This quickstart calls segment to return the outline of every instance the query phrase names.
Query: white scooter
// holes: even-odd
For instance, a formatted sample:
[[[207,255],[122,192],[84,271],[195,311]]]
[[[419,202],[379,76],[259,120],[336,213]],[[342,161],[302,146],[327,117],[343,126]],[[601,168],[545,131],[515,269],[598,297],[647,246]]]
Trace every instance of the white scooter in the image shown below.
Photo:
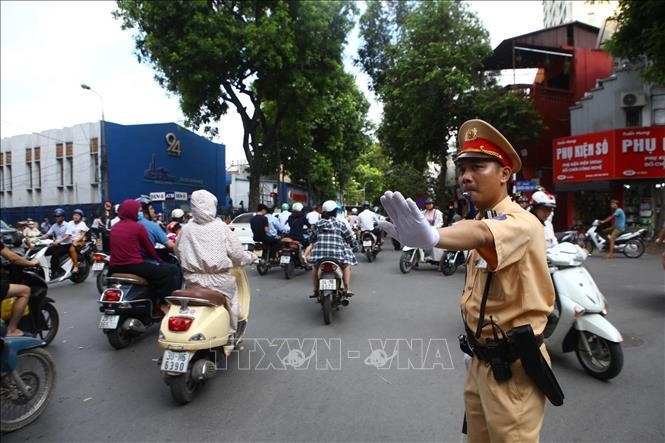
[[[195,392],[205,381],[211,379],[217,373],[219,359],[229,356],[234,349],[240,349],[240,345],[246,329],[250,305],[250,290],[246,272],[243,267],[233,267],[232,272],[236,280],[239,308],[238,322],[235,337],[229,336],[230,312],[231,308],[225,295],[220,292],[202,288],[184,289],[173,292],[166,300],[170,305],[169,310],[161,323],[158,341],[164,352],[160,362],[163,379],[168,386],[175,401],[180,404],[186,404],[192,400]]]
[[[443,268],[446,250],[438,248],[431,248],[431,255],[426,255],[424,249],[407,246],[403,246],[399,262],[399,268],[401,272],[405,274],[410,272],[413,269],[419,269],[421,264],[428,264],[436,266],[440,272]]]
[[[645,245],[642,237],[648,233],[646,229],[642,228],[633,232],[625,232],[616,238],[615,243],[614,251],[623,253],[627,258],[639,258],[645,251]],[[591,253],[596,249],[602,252],[607,251],[610,241],[602,237],[598,231],[599,220],[594,220],[591,227],[586,232],[584,243],[585,248]]]
[[[623,340],[621,334],[606,318],[608,304],[589,272],[582,264],[587,257],[586,253],[580,246],[565,242],[548,249],[547,256],[556,295],[555,311],[550,314],[544,333],[544,340],[549,350],[556,352],[575,352],[580,363],[589,374],[597,379],[608,380],[618,375],[623,367],[623,352],[620,344]]]
[[[80,283],[86,280],[89,274],[92,265],[91,260],[93,242],[87,241],[78,251],[78,271],[74,274],[73,269],[74,264],[67,253],[60,260],[60,265],[64,273],[60,276],[54,279],[51,274],[51,256],[45,254],[54,241],[50,239],[36,239],[30,243],[30,248],[26,253],[26,258],[30,260],[35,259],[39,260],[38,274],[45,280],[47,284],[51,284],[64,281],[68,279],[75,283]]]

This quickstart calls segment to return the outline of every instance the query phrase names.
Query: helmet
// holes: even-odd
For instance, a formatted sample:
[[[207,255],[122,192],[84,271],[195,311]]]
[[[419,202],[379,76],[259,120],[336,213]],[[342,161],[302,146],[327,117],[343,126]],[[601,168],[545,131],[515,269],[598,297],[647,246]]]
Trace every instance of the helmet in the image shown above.
[[[538,206],[543,206],[549,208],[556,209],[556,200],[554,196],[548,192],[544,191],[537,191],[532,194],[530,202],[531,206],[535,207]]]
[[[331,212],[337,210],[337,204],[336,202],[332,200],[328,200],[323,203],[322,207],[322,211],[325,212]]]
[[[144,209],[148,206],[152,204],[151,199],[145,196],[142,196],[136,199],[141,205],[142,209]]]
[[[362,206],[364,210],[365,209],[367,209],[371,206],[370,205],[368,201],[364,201]]]
[[[60,216],[65,216],[65,212],[62,208],[59,208],[55,209],[53,214],[55,217]]]
[[[292,210],[295,212],[301,212],[303,209],[303,204],[298,202],[297,202],[292,205]]]
[[[183,218],[185,214],[183,210],[179,208],[175,208],[171,213],[171,218],[174,219],[178,219]]]
[[[287,203],[282,203],[281,208],[282,211],[288,211],[290,207],[291,206]]]
[[[351,209],[351,213],[353,214],[357,214],[358,213],[358,209],[354,207],[354,208]]]
[[[76,208],[73,212],[73,214],[78,214],[82,217],[84,217],[84,213],[83,210]]]

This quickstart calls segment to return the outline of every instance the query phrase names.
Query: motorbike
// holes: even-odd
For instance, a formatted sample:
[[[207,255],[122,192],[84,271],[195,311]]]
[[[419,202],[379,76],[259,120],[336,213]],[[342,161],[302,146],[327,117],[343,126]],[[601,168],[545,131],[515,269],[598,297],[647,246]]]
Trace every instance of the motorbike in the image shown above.
[[[271,268],[277,266],[281,266],[281,249],[277,246],[273,246],[276,250],[274,253],[265,245],[261,242],[254,242],[253,251],[259,258],[257,265],[257,271],[261,276],[266,275]]]
[[[55,301],[51,298],[47,296],[48,286],[42,277],[37,274],[33,268],[27,268],[11,263],[8,267],[8,280],[14,284],[23,284],[31,288],[31,294],[23,315],[17,327],[25,332],[37,335],[46,345],[52,342],[57,333],[59,326],[59,313],[54,305]],[[11,315],[14,297],[2,300],[2,312],[1,316],[3,320],[9,321]]]
[[[130,345],[132,339],[144,333],[150,325],[161,322],[164,316],[158,299],[149,288],[147,279],[134,274],[120,273],[109,274],[106,280],[106,287],[98,300],[99,310],[102,314],[98,327],[102,329],[112,347],[116,349],[121,349]],[[177,262],[177,258],[171,253],[162,253],[169,257],[169,262]]]
[[[68,254],[63,255],[60,260],[60,266],[64,273],[56,278],[52,277],[50,255],[45,255],[54,241],[50,239],[38,239],[31,243],[31,247],[26,253],[26,257],[30,260],[37,259],[40,264],[37,270],[38,274],[45,280],[47,284],[51,284],[64,281],[68,279],[77,284],[86,280],[90,272],[92,264],[92,255],[96,247],[94,241],[90,240],[86,240],[82,246],[76,248],[78,256],[78,271],[74,273],[73,268],[74,264]]]
[[[606,319],[608,304],[592,277],[583,264],[587,257],[586,252],[578,246],[568,242],[547,249],[547,257],[555,290],[556,302],[554,311],[549,315],[547,325],[543,333],[545,343],[549,350],[556,352],[575,352],[578,360],[587,373],[600,380],[608,380],[618,375],[623,367],[623,354],[621,346],[622,334]]]
[[[378,243],[377,239],[374,233],[370,231],[363,231],[361,235],[362,240],[361,243],[361,252],[365,254],[367,258],[368,262],[372,263],[377,256],[380,251],[380,247]]]
[[[411,247],[407,246],[403,246],[399,262],[399,268],[402,273],[407,274],[413,269],[419,269],[421,264],[428,264],[437,266],[440,270],[443,263],[442,261],[445,255],[445,251],[436,247],[437,253],[433,252],[431,256],[427,256],[424,249]],[[434,258],[440,256],[441,258],[438,259]]]
[[[110,261],[110,255],[103,252],[95,252],[92,257],[92,270],[95,275],[96,284],[98,292],[101,294],[106,287],[106,278],[108,275],[108,269]]]
[[[339,306],[348,306],[349,302],[343,280],[343,273],[341,263],[335,259],[331,258],[319,259],[317,275],[319,280],[319,288],[316,298],[317,302],[321,304],[322,308],[324,323],[330,325],[332,310],[339,310]]]
[[[290,279],[293,275],[297,267],[306,271],[311,269],[310,267],[303,258],[303,251],[302,244],[298,241],[286,237],[282,239],[282,247],[280,253],[280,266],[282,267],[286,279]]]
[[[53,395],[56,377],[55,363],[49,352],[42,348],[46,343],[40,339],[31,337],[7,337],[4,321],[1,326],[0,353],[0,432],[10,432],[18,430],[28,425],[37,419],[44,411]]]
[[[444,275],[449,276],[454,274],[459,266],[463,265],[466,261],[468,255],[468,251],[446,250],[445,251],[441,260],[441,270]]]
[[[250,304],[250,293],[248,280],[244,268],[235,267],[231,269],[236,279],[238,298],[240,309],[235,337],[229,335],[230,316],[229,312],[230,308],[226,297],[223,293],[203,288],[189,288],[176,291],[166,299],[170,305],[169,310],[161,323],[158,343],[164,350],[160,364],[161,373],[164,381],[170,389],[173,399],[181,405],[192,401],[196,390],[217,373],[217,356],[228,357],[235,349],[239,349],[247,326]]]
[[[627,258],[638,258],[642,256],[645,251],[645,244],[643,238],[647,233],[647,229],[643,228],[633,232],[625,232],[616,238],[615,243],[614,251],[623,253]],[[584,247],[591,253],[596,249],[601,252],[607,251],[609,246],[609,240],[602,237],[598,231],[598,227],[600,224],[599,220],[594,220],[591,227],[586,232],[584,242]]]

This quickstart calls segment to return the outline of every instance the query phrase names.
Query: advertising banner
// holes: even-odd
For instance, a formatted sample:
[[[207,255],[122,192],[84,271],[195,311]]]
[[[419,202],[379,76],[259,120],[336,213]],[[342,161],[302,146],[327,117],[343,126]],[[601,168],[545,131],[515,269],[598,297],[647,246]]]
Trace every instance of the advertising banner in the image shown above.
[[[597,181],[617,179],[630,179],[661,178],[665,177],[665,127],[646,127],[613,130],[560,138],[553,140],[553,183],[561,183],[585,181]]]

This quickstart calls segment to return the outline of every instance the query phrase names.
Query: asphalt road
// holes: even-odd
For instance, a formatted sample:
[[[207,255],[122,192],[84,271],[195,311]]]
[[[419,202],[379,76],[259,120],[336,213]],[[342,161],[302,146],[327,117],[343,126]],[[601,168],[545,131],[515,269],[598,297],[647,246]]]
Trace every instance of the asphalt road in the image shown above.
[[[58,375],[55,395],[44,414],[27,428],[2,436],[3,443],[26,441],[70,442],[171,441],[392,441],[399,442],[460,441],[464,368],[456,337],[462,330],[458,302],[464,277],[464,268],[447,278],[430,266],[404,275],[398,269],[399,252],[385,249],[371,265],[362,255],[353,271],[353,287],[356,294],[349,306],[334,313],[332,325],[324,325],[319,305],[307,297],[311,292],[311,279],[300,271],[288,281],[278,268],[261,277],[252,268],[248,272],[253,293],[245,350],[229,358],[226,368],[200,390],[192,403],[177,407],[161,378],[156,359],[161,355],[155,326],[127,349],[113,350],[97,327],[100,316],[93,277],[81,284],[62,283],[50,289],[61,315],[60,332],[48,348],[56,360]],[[563,407],[547,406],[541,441],[580,442],[662,442],[665,438],[664,420],[665,378],[664,273],[657,255],[646,255],[639,259],[589,257],[587,265],[610,304],[609,320],[624,334],[624,369],[615,379],[603,383],[585,374],[574,354],[554,355],[552,364],[567,397]]]

